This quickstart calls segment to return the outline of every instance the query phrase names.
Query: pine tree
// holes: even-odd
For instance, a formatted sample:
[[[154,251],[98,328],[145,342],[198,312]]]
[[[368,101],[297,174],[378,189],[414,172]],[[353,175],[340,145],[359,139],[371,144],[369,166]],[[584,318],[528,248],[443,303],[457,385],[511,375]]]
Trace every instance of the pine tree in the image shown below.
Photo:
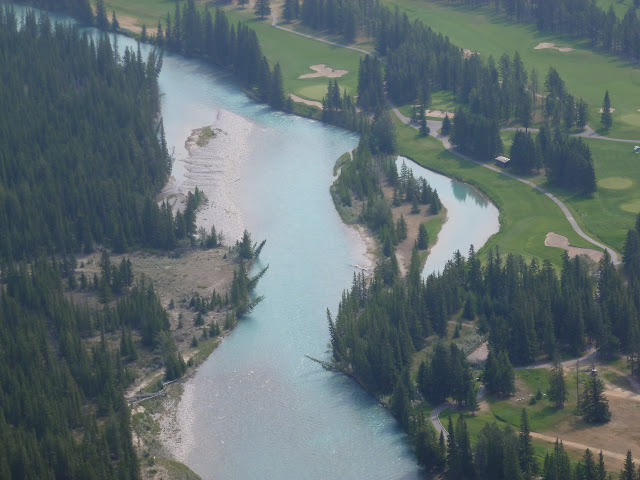
[[[105,9],[104,0],[97,0],[96,5],[96,10],[95,19],[97,28],[105,31],[109,30],[109,22],[107,16],[106,10]]]
[[[282,109],[284,105],[285,101],[285,97],[283,84],[283,80],[281,71],[280,64],[276,63],[271,77],[271,81],[270,100],[269,102],[271,106],[277,109]]]
[[[549,388],[547,392],[548,397],[555,407],[560,409],[564,408],[564,404],[568,397],[568,393],[565,384],[563,367],[557,360],[552,367],[549,382]]]
[[[611,129],[612,124],[611,107],[611,103],[608,90],[607,89],[603,102],[603,107],[601,117],[601,123],[604,129],[607,130]]]
[[[590,115],[589,113],[588,104],[581,98],[580,98],[577,105],[577,125],[582,132],[588,123]]]
[[[442,123],[441,132],[442,135],[447,136],[450,134],[451,128],[451,122],[450,118],[447,113],[446,115],[445,113],[445,117]]]
[[[628,450],[624,464],[623,468],[620,474],[620,480],[636,480],[635,465],[632,458],[632,454],[630,450]]]
[[[519,456],[520,466],[525,478],[529,479],[536,475],[538,470],[536,461],[534,455],[534,451],[531,438],[527,412],[525,408],[522,409],[520,428],[518,437],[519,449]]]
[[[579,408],[583,416],[584,420],[590,423],[605,423],[610,421],[611,415],[608,405],[608,401],[604,395],[604,384],[596,374],[591,374],[585,384],[585,388],[580,400]]]
[[[421,223],[419,227],[419,231],[418,235],[417,244],[418,249],[423,250],[427,249],[428,247],[428,235],[425,224]]]
[[[112,15],[111,28],[113,32],[118,32],[120,28],[118,20],[117,20],[115,11],[112,11]]]
[[[249,260],[253,258],[254,251],[253,250],[253,246],[249,232],[245,229],[244,234],[243,232],[243,237],[239,245],[239,254],[241,258]]]
[[[298,18],[300,9],[299,4],[299,0],[285,0],[283,8],[283,16],[286,22],[289,22]]]
[[[267,16],[271,14],[271,8],[269,0],[256,0],[255,6],[254,9],[255,14],[261,18],[263,20],[265,16]]]

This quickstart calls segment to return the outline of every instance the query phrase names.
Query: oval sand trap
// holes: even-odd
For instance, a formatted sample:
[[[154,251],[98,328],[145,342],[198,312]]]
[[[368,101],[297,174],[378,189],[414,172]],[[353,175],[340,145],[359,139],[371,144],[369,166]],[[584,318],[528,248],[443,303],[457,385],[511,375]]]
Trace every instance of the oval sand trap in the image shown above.
[[[602,179],[597,182],[598,186],[602,188],[616,190],[621,190],[629,188],[633,185],[633,181],[630,179],[622,177],[609,177]]]
[[[343,76],[349,72],[346,70],[335,70],[329,67],[324,64],[319,64],[308,67],[317,73],[311,73],[305,74],[300,76],[299,79],[311,78],[322,77],[337,78]]]
[[[556,43],[544,42],[539,44],[533,48],[537,50],[542,49],[553,49],[557,50],[561,52],[569,52],[574,50],[573,48],[567,47],[559,47],[554,44]]]
[[[621,205],[620,208],[625,211],[636,214],[636,213],[640,213],[640,199],[632,202],[629,202]]]

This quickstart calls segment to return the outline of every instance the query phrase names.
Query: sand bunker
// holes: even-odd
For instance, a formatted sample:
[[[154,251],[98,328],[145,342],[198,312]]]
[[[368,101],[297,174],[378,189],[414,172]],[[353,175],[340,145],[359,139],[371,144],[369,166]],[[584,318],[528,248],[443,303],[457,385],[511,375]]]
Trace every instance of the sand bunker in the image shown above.
[[[349,72],[346,70],[335,70],[329,67],[324,64],[320,64],[316,65],[311,65],[309,68],[317,73],[310,73],[301,75],[298,79],[313,78],[322,77],[337,78],[343,76]]]
[[[323,108],[323,106],[321,102],[305,99],[296,95],[292,94],[289,94],[289,96],[293,101],[304,104],[317,107],[321,109]]]
[[[450,119],[454,117],[455,114],[451,112],[445,112],[438,110],[427,110],[429,109],[425,110],[425,114],[427,117],[444,118],[448,115]]]
[[[544,42],[539,44],[533,49],[553,49],[557,50],[561,52],[569,52],[574,50],[573,48],[567,47],[559,47],[554,44],[556,43],[552,43]]]
[[[567,238],[561,235],[549,232],[545,239],[545,246],[559,248],[561,248],[567,251],[570,258],[572,258],[578,255],[586,255],[597,262],[603,257],[603,252],[598,251],[591,249],[577,247],[571,246]]]
[[[616,109],[614,108],[610,108],[610,113],[613,113]],[[599,111],[599,113],[603,113],[603,108],[600,108]]]
[[[469,58],[473,55],[478,53],[479,52],[475,52],[468,49],[463,49],[463,58],[467,59],[468,58]]]
[[[598,181],[598,186],[602,188],[614,190],[621,190],[629,188],[633,185],[633,181],[631,179],[622,177],[608,177]]]

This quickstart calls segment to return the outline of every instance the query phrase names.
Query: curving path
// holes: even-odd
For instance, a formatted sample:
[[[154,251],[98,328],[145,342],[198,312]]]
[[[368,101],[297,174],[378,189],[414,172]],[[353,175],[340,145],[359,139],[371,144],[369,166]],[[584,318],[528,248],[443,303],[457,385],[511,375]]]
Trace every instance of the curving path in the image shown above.
[[[478,165],[528,185],[545,195],[558,205],[574,230],[577,234],[589,242],[608,252],[610,255],[614,264],[620,264],[621,260],[619,254],[612,249],[588,236],[581,228],[565,204],[554,195],[546,190],[530,181],[500,169],[496,166],[478,161],[466,155],[457,152],[450,143],[448,137],[435,133],[441,128],[442,122],[428,119],[427,123],[432,135],[443,143],[445,148],[456,155]],[[404,123],[412,127],[417,129],[410,119],[404,115],[389,101],[388,102],[397,117]]]

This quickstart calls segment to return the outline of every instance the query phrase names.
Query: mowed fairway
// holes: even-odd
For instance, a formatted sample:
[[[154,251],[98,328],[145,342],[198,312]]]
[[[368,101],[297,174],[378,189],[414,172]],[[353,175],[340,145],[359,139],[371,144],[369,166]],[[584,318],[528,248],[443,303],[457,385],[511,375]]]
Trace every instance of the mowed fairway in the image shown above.
[[[591,124],[596,130],[600,127],[598,111],[602,106],[605,90],[609,89],[613,109],[613,127],[607,136],[619,138],[640,139],[640,88],[640,69],[637,64],[605,53],[595,53],[589,49],[588,41],[575,40],[567,36],[559,36],[538,32],[532,24],[510,24],[504,16],[487,7],[464,7],[431,0],[388,0],[384,2],[392,8],[396,6],[407,13],[410,19],[420,19],[436,31],[448,36],[457,46],[475,51],[487,57],[492,54],[496,60],[505,52],[511,56],[518,50],[528,70],[535,67],[538,72],[541,90],[550,65],[558,70],[565,82],[569,91],[577,97],[582,97],[590,104]],[[562,52],[551,49],[533,50],[537,45],[544,42],[574,48],[573,52]]]
[[[232,5],[224,9],[232,25],[236,25],[239,21],[244,22],[256,31],[264,54],[272,66],[279,61],[282,69],[285,91],[306,98],[319,101],[326,95],[329,78],[321,77],[298,79],[301,75],[314,72],[308,68],[312,65],[325,64],[335,70],[348,70],[347,74],[337,78],[341,91],[346,89],[349,94],[355,95],[357,88],[357,76],[360,58],[365,54],[313,40],[272,27],[270,17],[261,20],[255,16],[251,7],[242,8]],[[138,33],[144,22],[149,32],[155,32],[160,19],[164,29],[167,12],[173,17],[176,3],[172,0],[138,0],[134,2],[127,0],[105,0],[105,5],[111,19],[111,11],[115,11],[122,27]],[[210,2],[206,0],[196,0],[196,4],[202,8]],[[274,11],[281,8],[273,5]]]
[[[487,249],[498,245],[503,253],[517,253],[529,258],[536,257],[550,260],[556,265],[561,265],[562,249],[546,247],[544,243],[547,233],[553,232],[566,236],[572,245],[587,248],[596,248],[576,234],[557,205],[543,194],[524,184],[463,159],[445,150],[437,139],[430,137],[423,138],[418,136],[416,130],[397,122],[396,127],[400,155],[404,155],[415,160],[425,167],[476,186],[493,200],[500,210],[501,230],[489,240],[482,251],[486,253]],[[577,218],[584,230],[584,224]]]
[[[598,190],[593,198],[588,199],[577,195],[569,195],[560,191],[553,192],[574,210],[590,232],[594,233],[601,241],[622,253],[627,231],[634,225],[637,214],[640,213],[640,154],[633,154],[633,144],[598,140],[586,140],[592,152],[598,185]],[[552,190],[549,185],[544,183],[543,187]]]
[[[260,20],[254,16],[252,8],[240,9],[236,7],[225,9],[231,23],[235,24],[239,21],[246,22],[258,35],[263,52],[271,65],[280,62],[283,73],[285,91],[302,97],[320,101],[326,95],[329,78],[321,77],[298,79],[301,75],[312,73],[310,65],[324,64],[335,70],[348,70],[347,74],[337,78],[341,91],[346,89],[349,94],[355,95],[357,90],[357,77],[360,59],[364,54],[351,50],[331,45],[303,37],[271,26],[271,19]]]

